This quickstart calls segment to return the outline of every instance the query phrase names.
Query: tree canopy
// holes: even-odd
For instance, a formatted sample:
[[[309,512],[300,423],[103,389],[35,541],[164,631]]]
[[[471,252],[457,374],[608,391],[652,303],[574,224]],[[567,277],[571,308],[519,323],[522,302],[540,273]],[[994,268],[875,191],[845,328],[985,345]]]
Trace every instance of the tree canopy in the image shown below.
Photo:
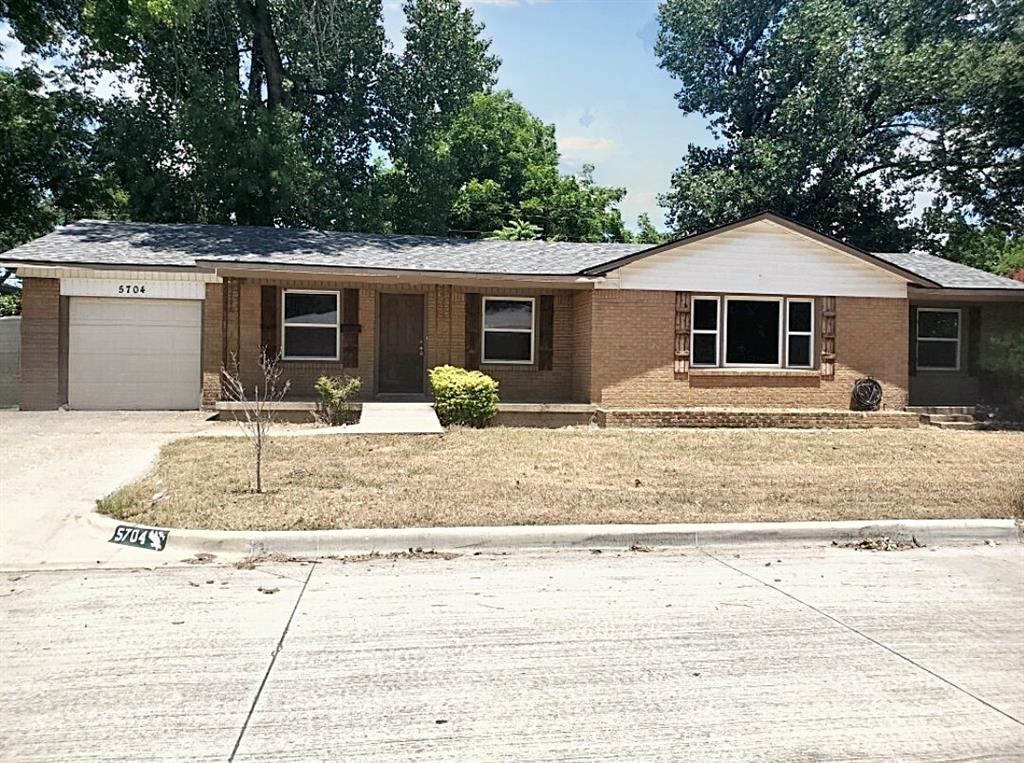
[[[769,207],[870,249],[901,249],[914,244],[936,247],[947,240],[941,229],[958,221],[1012,235],[1024,230],[1024,36],[1019,3],[973,0],[663,0],[660,11],[660,33],[656,48],[662,67],[679,81],[678,107],[707,117],[716,142],[710,147],[690,146],[664,197],[668,220],[675,233],[690,233]],[[920,223],[911,216],[917,191],[934,194],[929,215]]]
[[[553,126],[542,124],[508,93],[493,92],[499,63],[472,12],[458,0],[406,0],[402,52],[396,55],[384,32],[381,0],[208,0],[120,2],[116,0],[0,0],[0,13],[29,52],[59,53],[67,59],[62,76],[46,86],[34,71],[4,72],[0,81],[0,130],[4,131],[0,201],[1,249],[43,233],[57,222],[87,214],[147,220],[279,225],[329,229],[484,236],[520,219],[538,227],[542,237],[587,240],[624,240],[628,235],[616,206],[626,192],[597,185],[588,167],[578,177],[560,174]],[[127,93],[100,101],[85,94],[78,82],[111,72],[127,77]]]

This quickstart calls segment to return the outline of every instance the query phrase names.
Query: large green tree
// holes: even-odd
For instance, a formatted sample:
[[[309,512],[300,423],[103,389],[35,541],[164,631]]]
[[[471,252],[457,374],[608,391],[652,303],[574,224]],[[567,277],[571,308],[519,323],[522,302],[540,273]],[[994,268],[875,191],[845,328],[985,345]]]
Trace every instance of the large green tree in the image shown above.
[[[681,109],[708,117],[715,140],[711,147],[690,146],[663,200],[676,233],[689,233],[768,207],[793,215],[825,231],[873,249],[903,248],[922,239],[911,217],[915,191],[937,191],[935,209],[959,208],[974,221],[1019,227],[1022,221],[1022,154],[1024,59],[1020,3],[982,0],[704,0],[664,0],[660,10],[661,29],[656,49],[662,66],[681,83],[676,98]]]
[[[127,4],[96,0],[85,29],[89,64],[111,68],[131,67],[140,93],[112,103],[103,129],[103,143],[131,199],[133,217],[352,228],[374,227],[377,222],[368,203],[372,146],[380,134],[380,76],[386,55],[380,0],[333,0],[313,6],[294,0],[196,0],[180,4]]]
[[[627,236],[617,206],[625,191],[596,185],[590,167],[577,175],[561,175],[553,126],[544,124],[506,93],[493,93],[499,63],[474,14],[458,0],[406,0],[403,52],[394,55],[382,29],[382,0],[46,0],[39,4],[0,0],[0,11],[29,49],[51,54],[61,39],[66,73],[54,98],[91,109],[64,127],[78,129],[77,173],[108,184],[93,199],[104,209],[116,195],[118,212],[138,220],[281,225],[333,229],[486,236],[516,219],[550,239],[621,240]],[[60,218],[73,217],[91,197],[80,194],[66,203],[56,188],[70,173],[57,170],[48,189],[36,195],[39,212],[32,230],[41,232]],[[124,76],[127,93],[97,103],[71,87],[105,72]],[[30,136],[41,118],[40,140],[48,133],[42,111],[24,110],[24,136]]]
[[[50,231],[55,225],[81,217],[104,216],[118,212],[123,200],[96,157],[95,136],[92,126],[98,114],[97,103],[75,90],[49,90],[39,73],[31,69],[22,69],[14,72],[0,71],[0,252]]]
[[[477,236],[501,228],[510,221],[521,221],[536,226],[539,237],[560,240],[599,241],[623,241],[628,235],[616,205],[625,195],[625,189],[599,186],[593,181],[593,167],[584,167],[580,175],[562,175],[559,171],[559,159],[554,125],[546,124],[514,99],[508,91],[475,94],[441,134],[437,144],[441,153],[448,158],[455,186],[449,217],[449,232],[459,235]]]

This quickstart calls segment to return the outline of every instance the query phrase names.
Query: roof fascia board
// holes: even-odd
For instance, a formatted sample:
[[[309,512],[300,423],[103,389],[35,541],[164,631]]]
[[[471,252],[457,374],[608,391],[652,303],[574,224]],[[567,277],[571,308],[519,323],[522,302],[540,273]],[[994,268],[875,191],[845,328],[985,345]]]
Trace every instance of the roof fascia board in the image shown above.
[[[219,277],[258,277],[264,275],[275,277],[292,274],[302,277],[315,276],[330,276],[338,278],[364,278],[379,281],[412,281],[451,282],[456,284],[493,282],[504,285],[514,283],[537,284],[558,284],[560,288],[590,288],[597,281],[602,279],[571,274],[509,274],[480,272],[434,271],[370,268],[340,267],[305,265],[291,265],[264,263],[241,263],[207,260],[204,264],[211,265]]]
[[[60,261],[36,259],[6,259],[0,253],[0,267],[10,268],[27,267],[82,268],[117,271],[122,270],[157,271],[186,271],[213,272],[213,268],[197,265],[155,264],[142,264],[127,262],[114,264],[108,263],[97,263],[85,261]]]
[[[1011,302],[1024,301],[1024,289],[984,288],[971,288],[945,287],[938,289],[923,288],[911,286],[908,290],[908,298],[913,301],[945,302],[966,299],[971,301],[990,302]]]

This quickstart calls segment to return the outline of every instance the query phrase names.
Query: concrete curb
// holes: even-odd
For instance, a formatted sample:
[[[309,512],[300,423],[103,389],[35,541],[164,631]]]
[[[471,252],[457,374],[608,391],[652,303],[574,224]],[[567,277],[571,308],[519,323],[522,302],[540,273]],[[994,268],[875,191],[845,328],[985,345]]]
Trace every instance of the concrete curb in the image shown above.
[[[171,528],[167,549],[179,553],[205,552],[226,555],[251,555],[280,554],[300,556],[325,556],[397,551],[418,548],[450,551],[575,549],[586,548],[627,548],[636,543],[649,547],[691,547],[794,543],[827,545],[832,542],[882,536],[908,540],[912,537],[924,545],[962,545],[989,542],[1022,543],[1024,538],[1015,520],[974,519],[970,520],[927,520],[690,524],[583,525],[330,530],[326,531],[220,531]],[[120,522],[90,511],[87,520],[96,531],[109,535]]]

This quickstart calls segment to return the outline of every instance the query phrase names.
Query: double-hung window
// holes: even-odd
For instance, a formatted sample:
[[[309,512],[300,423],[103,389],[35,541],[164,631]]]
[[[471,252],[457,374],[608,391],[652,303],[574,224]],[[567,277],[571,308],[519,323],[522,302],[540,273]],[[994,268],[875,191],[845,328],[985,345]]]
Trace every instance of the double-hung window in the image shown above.
[[[483,344],[482,363],[532,364],[534,360],[535,302],[532,298],[503,297],[499,298],[483,297],[483,322],[482,330]]]
[[[296,290],[284,290],[282,294],[282,347],[284,359],[311,360],[338,360],[340,343],[340,292],[327,292]]]
[[[814,302],[810,299],[791,299],[786,299],[786,366],[792,368],[812,368],[813,362]]]
[[[692,304],[691,365],[698,367],[713,367],[719,365],[720,307],[720,300],[716,297],[694,297]]]
[[[784,368],[811,369],[814,365],[814,300],[810,298],[727,296],[696,296],[692,298],[690,347],[692,367]]]
[[[916,367],[921,370],[936,370],[955,371],[960,369],[961,310],[957,309],[941,308],[917,308],[917,317],[916,347],[917,351]]]

